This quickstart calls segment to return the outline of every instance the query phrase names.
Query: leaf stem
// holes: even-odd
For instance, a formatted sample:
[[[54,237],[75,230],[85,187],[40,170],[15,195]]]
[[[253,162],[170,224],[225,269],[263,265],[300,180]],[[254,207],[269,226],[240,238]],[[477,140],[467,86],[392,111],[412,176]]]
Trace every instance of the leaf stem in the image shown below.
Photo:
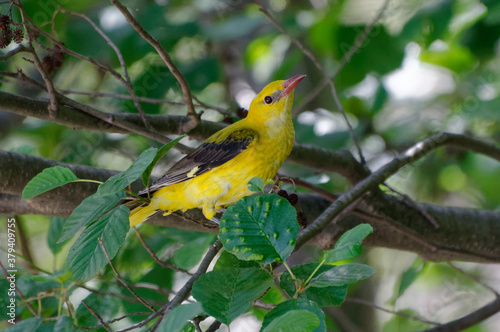
[[[311,274],[308,279],[304,282],[303,287],[307,285],[311,280],[316,273],[319,269],[325,262],[325,259],[323,259]]]
[[[290,268],[286,262],[287,261],[283,261],[283,264],[286,268],[290,274],[292,278],[292,279],[297,280]]]
[[[78,179],[70,182],[87,182],[91,183],[102,184],[103,182],[101,181],[89,179]]]
[[[296,297],[299,293],[299,285],[298,280],[295,276],[290,268],[286,262],[287,261],[283,261],[283,264],[286,268],[290,274],[291,277],[295,284],[296,290],[295,294],[294,294],[293,298],[297,298]]]

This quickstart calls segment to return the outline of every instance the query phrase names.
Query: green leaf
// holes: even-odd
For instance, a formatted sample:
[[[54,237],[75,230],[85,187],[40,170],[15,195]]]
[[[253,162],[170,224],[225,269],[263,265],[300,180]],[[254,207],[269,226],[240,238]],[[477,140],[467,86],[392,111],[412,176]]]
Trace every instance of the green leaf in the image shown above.
[[[255,268],[224,268],[204,274],[193,284],[192,295],[196,300],[202,304],[204,311],[223,323],[228,325],[236,318],[247,310],[251,303],[262,295],[273,283],[273,278],[266,270]]]
[[[324,257],[325,261],[330,263],[347,259],[355,257],[359,255],[361,251],[361,244],[363,239],[373,232],[372,226],[368,224],[361,224],[346,232],[340,237],[335,246],[334,249],[325,252]]]
[[[325,321],[325,314],[318,306],[315,302],[305,299],[298,298],[283,302],[279,304],[266,315],[262,324],[261,331],[266,329],[266,327],[278,317],[282,316],[288,312],[295,310],[305,310],[315,314],[318,318],[320,324],[314,330],[310,329],[306,331],[321,332],[326,332],[327,329]]]
[[[35,317],[31,317],[31,318],[20,320],[22,321],[17,322],[14,324],[9,326],[5,329],[2,331],[7,332],[35,332],[37,329],[42,323],[42,318]]]
[[[309,287],[302,293],[301,297],[308,299],[315,302],[320,306],[338,306],[344,302],[347,292],[348,285],[341,286],[315,287]],[[306,281],[319,264],[317,263],[307,263],[309,264],[298,265],[291,268],[292,271],[296,278]],[[296,291],[295,282],[291,277],[289,271],[284,271],[280,279],[280,286],[292,297]],[[334,268],[334,266],[322,265],[316,273],[320,274]]]
[[[264,192],[264,188],[266,185],[266,184],[262,178],[258,177],[254,177],[249,181],[247,186],[250,191],[257,192]]]
[[[160,332],[178,332],[182,331],[185,326],[190,322],[187,321],[199,315],[204,311],[200,303],[187,303],[176,307],[169,314],[166,319],[163,320],[159,327],[157,331]]]
[[[313,313],[309,311],[305,310],[291,310],[278,317],[271,322],[268,326],[260,331],[265,332],[295,332],[314,331],[320,324],[319,318]]]
[[[285,199],[273,194],[246,196],[228,208],[222,217],[219,228],[220,238],[226,250],[230,251],[240,259],[257,261],[261,263],[270,263],[278,261],[284,261],[293,251],[299,228],[297,221],[295,208]]]
[[[61,316],[56,320],[58,321],[53,321],[55,320],[44,322],[37,330],[36,328],[36,332],[83,332],[83,330],[76,328],[73,327],[73,321],[70,317],[66,316]]]
[[[397,292],[394,297],[393,301],[400,297],[406,290],[418,277],[422,272],[426,264],[423,260],[417,257],[411,266],[407,270],[403,272],[399,285]]]
[[[114,296],[91,293],[83,300],[94,312],[99,313],[99,316],[106,320],[116,317],[120,307],[120,303],[118,298]],[[99,324],[98,320],[85,306],[82,301],[76,309],[75,318],[79,326],[94,326]],[[109,291],[110,289],[105,286],[99,289],[102,291]],[[117,289],[112,289],[114,293],[118,293]]]
[[[114,194],[121,191],[130,184],[135,181],[138,177],[142,175],[146,168],[151,164],[154,159],[156,155],[157,149],[155,148],[149,148],[141,153],[141,154],[137,159],[126,171],[116,174],[111,177],[105,182],[99,186],[97,193],[96,192],[97,197],[102,197]]]
[[[260,268],[259,264],[253,261],[248,261],[240,260],[234,255],[225,250],[223,250],[214,267],[213,270],[219,270],[219,269],[235,267],[242,268],[253,267]]]
[[[66,316],[60,316],[57,320],[56,324],[53,331],[56,332],[75,332],[84,331],[80,329],[75,329],[73,326],[73,321],[70,317]]]
[[[179,249],[174,254],[172,258],[174,265],[180,268],[187,270],[193,267],[199,263],[203,255],[208,248],[215,240],[215,235],[211,234],[204,234],[204,235],[186,244]]]
[[[188,135],[183,135],[179,137],[166,144],[157,151],[155,156],[151,163],[149,164],[142,174],[142,179],[144,186],[148,187],[149,185],[149,181],[151,173],[154,167],[161,158],[165,156],[165,154],[169,151],[182,139]]]
[[[430,324],[416,320],[407,318],[403,316],[399,315],[393,315],[390,319],[383,324],[381,331],[384,332],[405,331],[406,332],[414,332],[426,330],[432,327]],[[409,309],[405,309],[397,312],[406,316],[418,318],[420,317],[418,313],[413,311]],[[470,332],[474,332],[470,328],[465,331]],[[480,329],[479,331],[484,331]]]
[[[30,199],[34,197],[50,190],[64,185],[72,182],[79,179],[69,168],[59,166],[55,166],[48,168],[44,169],[41,173],[37,174],[32,180],[30,180],[23,190],[22,195],[22,199],[25,200]]]
[[[83,200],[80,205],[75,208],[70,216],[66,220],[63,227],[62,235],[58,241],[60,243],[70,238],[82,228],[90,224],[98,218],[105,212],[112,208],[122,199],[127,195],[121,190],[120,192],[104,197],[99,197],[95,194],[92,195]]]
[[[123,243],[129,228],[129,209],[124,206],[120,206],[106,214],[91,225],[80,235],[71,248],[66,259],[66,268],[73,272],[73,278],[80,280],[87,280],[92,277],[102,268],[108,263],[105,255],[99,243],[98,239],[102,239],[105,248],[111,260],[114,257]]]
[[[58,241],[62,234],[63,230],[64,223],[66,222],[66,218],[60,217],[52,217],[50,223],[47,236],[47,242],[50,249],[54,255],[58,254],[62,248],[63,248],[67,241],[59,242]]]
[[[367,265],[354,263],[352,264],[346,264],[339,266],[335,266],[331,269],[321,273],[317,276],[313,277],[309,284],[312,287],[320,287],[339,286],[354,283],[360,280],[365,279],[372,275],[377,271],[372,267]]]

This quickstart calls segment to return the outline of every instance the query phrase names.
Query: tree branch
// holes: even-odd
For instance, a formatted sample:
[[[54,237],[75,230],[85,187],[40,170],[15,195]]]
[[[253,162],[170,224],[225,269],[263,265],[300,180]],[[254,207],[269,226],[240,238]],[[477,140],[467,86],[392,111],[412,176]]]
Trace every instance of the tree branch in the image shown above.
[[[115,52],[118,58],[121,67],[123,72],[124,80],[124,84],[131,97],[133,102],[135,106],[139,112],[144,125],[147,129],[151,129],[150,124],[145,116],[145,112],[140,103],[134,91],[131,80],[129,76],[126,64],[124,59],[120,50],[104,32],[87,16],[83,14],[73,12],[60,8],[59,9],[60,12],[73,16],[79,17],[87,21],[94,29],[107,43]]]
[[[51,121],[46,111],[48,104],[47,100],[24,97],[0,91],[0,98],[3,110],[21,115],[34,117],[77,129],[101,132],[127,134],[131,132],[124,126],[116,125],[122,123],[138,129],[134,131],[141,134],[147,130],[137,114],[112,114],[114,122],[104,121],[112,115],[93,109],[91,114],[85,114],[72,107],[61,104],[55,119]],[[317,169],[327,171],[336,172],[344,176],[352,182],[356,183],[369,174],[369,169],[359,164],[348,150],[342,150],[334,151],[311,146],[296,144],[288,159],[292,162]],[[163,135],[177,134],[189,120],[182,116],[156,115],[146,115],[156,132]],[[200,125],[189,132],[190,136],[196,139],[203,140],[224,127],[224,123],[201,121]]]
[[[360,223],[367,222],[373,225],[375,232],[364,242],[370,246],[379,246],[414,252],[430,260],[465,260],[483,262],[500,262],[500,248],[496,240],[500,237],[500,212],[440,206],[428,204],[417,203],[420,207],[439,221],[440,229],[436,231],[421,214],[409,207],[396,196],[382,194],[376,195],[368,195],[358,208],[364,209],[364,213],[354,212],[341,220],[335,225],[329,225],[310,243],[325,248],[331,247],[342,233]],[[48,159],[14,153],[0,151],[0,193],[0,214],[34,214],[68,216],[82,200],[95,192],[97,185],[84,183],[74,183],[53,190],[27,201],[20,200],[20,195],[27,182],[45,168],[57,165],[68,167],[79,177],[104,181],[117,172],[85,166],[80,166],[56,162]],[[175,213],[166,217],[160,216],[147,221],[151,224],[183,229],[216,233],[217,229],[213,222],[206,220],[198,209],[193,209],[183,213]],[[300,203],[309,220],[315,220],[332,202],[316,194],[300,194]],[[437,250],[432,250],[395,228],[403,229],[414,237],[432,244]],[[142,189],[142,184],[138,181],[131,186],[133,190]],[[469,241],[471,233],[476,235],[476,241]],[[371,219],[366,215],[384,216]],[[388,227],[386,223],[390,223],[395,227]]]
[[[191,120],[183,127],[183,131],[187,132],[194,128],[199,124],[200,120],[194,108],[191,94],[189,86],[185,78],[184,77],[175,65],[167,52],[162,46],[159,41],[152,37],[140,24],[132,15],[126,7],[117,0],[110,0],[113,5],[123,14],[126,19],[139,34],[144,39],[155,49],[178,82],[182,90],[184,102],[187,108],[187,113]]]
[[[355,186],[347,191],[333,203],[306,229],[298,236],[296,246],[300,246],[322,232],[329,223],[346,208],[353,202],[369,191],[376,190],[378,185],[382,183],[404,166],[414,162],[438,147],[451,143],[456,145],[457,141],[477,147],[484,152],[488,151],[494,158],[500,152],[499,148],[492,144],[483,142],[464,136],[453,134],[443,133],[431,137],[415,145],[402,154],[398,156],[375,172],[355,185]],[[495,226],[500,229],[500,224]]]
[[[335,103],[344,120],[347,125],[349,133],[360,158],[361,164],[365,165],[365,160],[363,155],[362,150],[358,142],[357,138],[344,110],[343,106],[340,101],[335,85],[332,79],[330,79],[328,74],[324,68],[321,65],[312,52],[305,47],[299,40],[295,38],[282,27],[278,22],[271,14],[265,6],[261,6],[260,10],[275,25],[282,34],[290,38],[290,39],[301,51],[304,55],[310,59],[315,66],[322,74],[326,83],[330,86],[332,95]]]
[[[462,331],[479,323],[485,320],[495,314],[500,312],[500,297],[497,297],[494,301],[467,315],[463,317],[453,321],[428,329],[422,332],[455,332]]]

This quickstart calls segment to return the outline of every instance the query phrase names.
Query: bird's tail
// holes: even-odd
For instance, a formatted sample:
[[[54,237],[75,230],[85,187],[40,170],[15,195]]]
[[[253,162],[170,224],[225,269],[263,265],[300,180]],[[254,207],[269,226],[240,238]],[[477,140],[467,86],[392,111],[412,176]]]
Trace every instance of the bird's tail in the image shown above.
[[[129,216],[130,226],[135,226],[147,220],[162,211],[159,208],[157,203],[153,201],[149,204],[143,204],[137,207],[132,209]]]

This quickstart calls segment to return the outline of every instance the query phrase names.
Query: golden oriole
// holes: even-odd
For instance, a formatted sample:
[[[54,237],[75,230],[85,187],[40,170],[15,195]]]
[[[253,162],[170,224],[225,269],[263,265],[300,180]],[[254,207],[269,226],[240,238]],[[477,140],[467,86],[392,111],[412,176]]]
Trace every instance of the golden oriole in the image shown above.
[[[247,117],[217,132],[204,141],[198,148],[180,160],[167,171],[165,175],[149,187],[138,194],[142,196],[152,195],[150,202],[133,209],[130,214],[130,225],[134,226],[143,222],[158,212],[168,214],[178,210],[184,211],[194,208],[201,208],[206,219],[212,219],[217,210],[236,202],[242,197],[252,194],[246,186],[253,177],[260,177],[265,180],[273,178],[284,161],[290,153],[294,142],[294,130],[291,115],[293,99],[293,90],[306,75],[299,75],[284,81],[276,81],[269,84],[255,97],[251,103]]]

